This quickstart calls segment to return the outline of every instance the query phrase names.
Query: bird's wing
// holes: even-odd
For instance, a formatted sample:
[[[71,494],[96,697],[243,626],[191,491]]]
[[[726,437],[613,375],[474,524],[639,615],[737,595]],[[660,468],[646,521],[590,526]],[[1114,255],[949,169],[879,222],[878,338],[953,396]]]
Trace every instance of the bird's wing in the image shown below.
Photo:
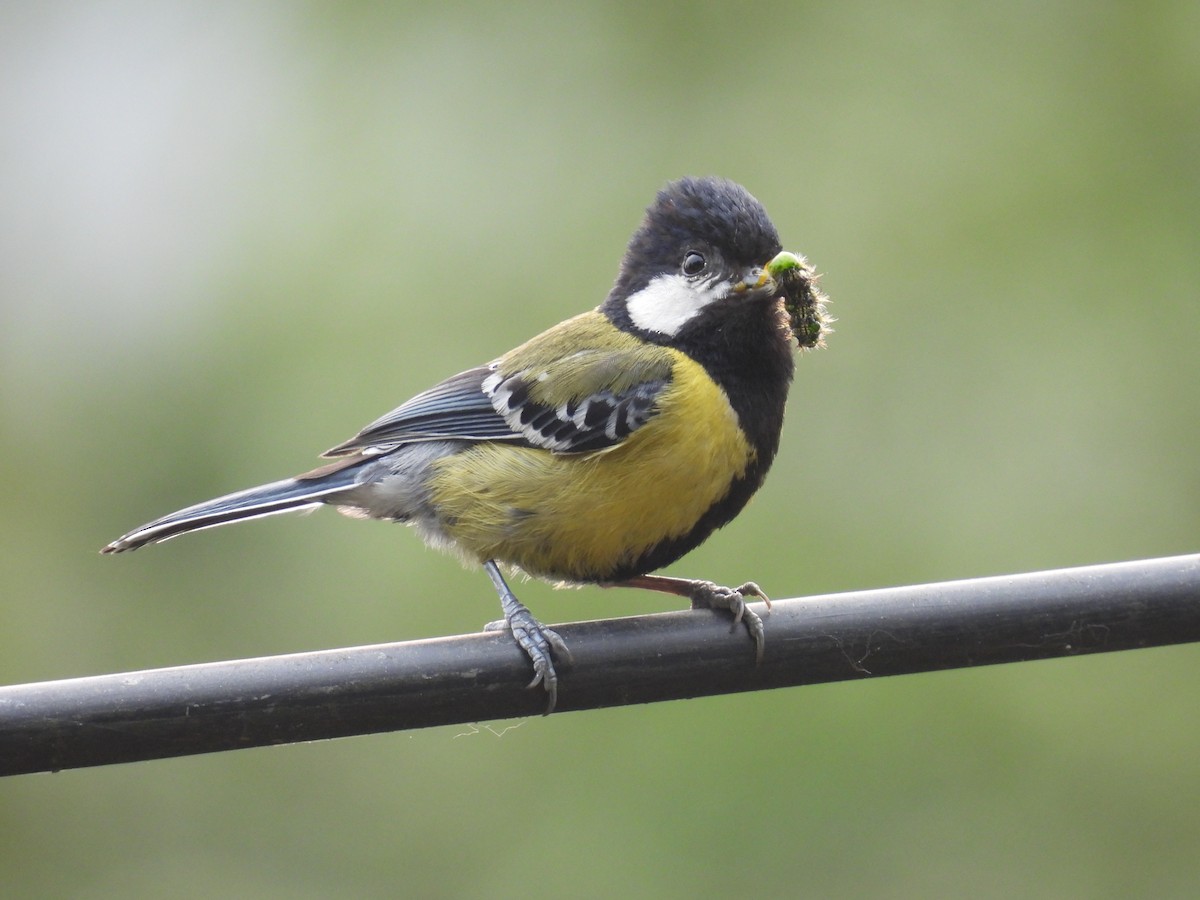
[[[585,348],[551,361],[524,358],[515,352],[489,365],[465,371],[416,396],[361,431],[358,435],[326,452],[325,456],[386,452],[401,443],[448,439],[507,442],[564,453],[597,451],[618,444],[656,414],[658,398],[671,379],[671,357],[659,348],[619,348],[613,349]]]
[[[496,410],[480,385],[494,371],[488,366],[481,366],[458,374],[413,397],[403,404],[364,428],[354,437],[322,454],[327,457],[343,456],[360,451],[381,451],[408,442],[447,439],[519,441],[521,436],[513,432]]]
[[[481,384],[491,404],[513,432],[532,445],[562,453],[590,452],[618,445],[658,413],[658,400],[671,379],[671,357],[659,348],[586,348],[550,362],[517,367],[506,366],[506,357]]]

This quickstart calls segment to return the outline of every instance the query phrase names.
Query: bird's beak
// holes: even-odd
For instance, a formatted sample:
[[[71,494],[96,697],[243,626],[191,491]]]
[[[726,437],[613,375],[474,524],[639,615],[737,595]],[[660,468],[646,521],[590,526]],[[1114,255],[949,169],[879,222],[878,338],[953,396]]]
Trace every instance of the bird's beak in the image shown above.
[[[752,293],[757,297],[775,298],[780,302],[793,336],[801,348],[821,347],[831,321],[825,310],[826,297],[816,286],[816,272],[804,257],[782,250],[764,266],[749,269],[732,288],[734,294]]]
[[[745,271],[741,277],[733,286],[732,291],[736,294],[741,294],[749,292],[762,293],[775,293],[777,286],[776,281],[766,267],[755,266]]]
[[[804,258],[788,251],[782,251],[763,267],[756,267],[748,271],[745,276],[734,288],[735,292],[741,293],[747,291],[763,292],[774,294],[780,290],[780,285],[787,283],[802,275],[811,275],[812,270]]]

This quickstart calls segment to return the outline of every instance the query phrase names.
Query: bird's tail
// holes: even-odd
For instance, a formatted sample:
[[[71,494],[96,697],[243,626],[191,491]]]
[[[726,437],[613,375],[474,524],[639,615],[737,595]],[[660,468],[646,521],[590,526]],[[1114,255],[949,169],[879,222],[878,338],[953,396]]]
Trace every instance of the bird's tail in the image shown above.
[[[353,487],[356,479],[355,467],[344,467],[320,477],[288,479],[237,492],[194,505],[162,517],[133,530],[102,548],[101,552],[107,554],[136,549],[146,544],[160,542],[182,534],[243,520],[314,508],[320,505],[331,495]]]

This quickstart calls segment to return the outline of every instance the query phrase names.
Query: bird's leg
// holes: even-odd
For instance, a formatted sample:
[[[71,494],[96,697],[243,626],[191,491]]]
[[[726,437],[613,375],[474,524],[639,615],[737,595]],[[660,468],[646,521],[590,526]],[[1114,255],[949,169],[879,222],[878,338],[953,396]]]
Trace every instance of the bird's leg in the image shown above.
[[[538,621],[523,603],[519,601],[508,586],[494,560],[486,560],[483,565],[499,595],[505,621],[488,624],[486,631],[501,627],[511,631],[514,639],[533,664],[535,675],[528,687],[532,688],[541,683],[548,695],[548,703],[544,714],[548,715],[555,709],[557,698],[557,675],[553,665],[552,654],[568,662],[571,655],[565,643],[558,634]]]
[[[604,584],[605,587],[631,587],[651,590],[688,598],[693,609],[727,609],[733,616],[732,631],[742,622],[756,645],[756,662],[761,663],[765,644],[765,633],[762,617],[749,608],[746,602],[746,598],[757,598],[764,601],[769,612],[771,604],[769,597],[753,582],[747,582],[736,588],[724,587],[709,581],[654,575],[642,575],[624,581]]]

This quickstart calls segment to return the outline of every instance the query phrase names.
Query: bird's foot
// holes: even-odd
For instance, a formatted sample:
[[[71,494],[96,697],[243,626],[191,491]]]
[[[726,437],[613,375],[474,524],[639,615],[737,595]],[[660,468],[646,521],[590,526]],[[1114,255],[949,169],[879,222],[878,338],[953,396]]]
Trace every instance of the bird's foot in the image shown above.
[[[747,598],[762,599],[770,611],[771,602],[769,598],[755,582],[747,582],[736,588],[724,587],[708,581],[644,574],[612,586],[636,587],[668,593],[688,598],[693,609],[717,609],[729,611],[733,617],[731,631],[743,624],[756,646],[756,663],[762,663],[765,643],[765,629],[762,617],[748,607]]]
[[[761,663],[764,654],[765,634],[763,619],[747,605],[746,598],[756,598],[764,601],[769,612],[770,606],[770,599],[755,582],[747,582],[736,588],[721,586],[711,582],[698,580],[693,582],[694,587],[689,595],[693,609],[725,609],[733,615],[732,631],[743,623],[756,646],[756,663]]]
[[[553,664],[554,656],[570,664],[571,655],[567,645],[557,633],[537,620],[525,605],[518,600],[504,581],[494,563],[484,565],[497,588],[505,618],[485,626],[485,631],[508,630],[518,645],[531,661],[534,669],[534,677],[527,687],[532,688],[542,685],[547,695],[547,705],[543,715],[549,715],[556,708],[557,698],[558,676]]]

